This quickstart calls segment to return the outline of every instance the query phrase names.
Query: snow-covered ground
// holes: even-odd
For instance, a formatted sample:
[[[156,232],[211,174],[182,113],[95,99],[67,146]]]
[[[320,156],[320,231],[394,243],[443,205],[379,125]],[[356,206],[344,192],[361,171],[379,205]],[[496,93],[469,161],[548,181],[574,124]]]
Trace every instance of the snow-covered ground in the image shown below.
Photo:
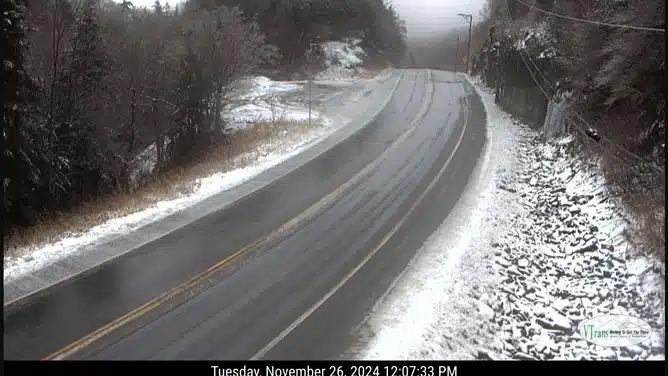
[[[312,114],[314,122],[318,126],[307,132],[286,135],[272,144],[266,144],[248,155],[239,155],[240,164],[232,161],[231,165],[247,165],[245,167],[230,171],[217,173],[194,182],[195,191],[176,199],[157,202],[148,209],[124,216],[108,213],[108,220],[83,232],[63,234],[60,240],[53,243],[16,251],[19,257],[4,257],[4,273],[5,298],[21,296],[66,276],[58,273],[71,273],[89,265],[78,260],[83,252],[93,252],[101,244],[147,226],[183,209],[192,207],[210,197],[238,186],[265,171],[305,151],[352,122],[363,124],[369,116],[384,106],[388,94],[396,88],[395,81],[390,79],[391,70],[387,70],[372,78],[355,81],[338,95],[333,96],[324,102]],[[237,127],[226,131],[242,130],[251,119],[260,123],[275,120],[274,113],[281,114],[279,120],[290,121],[304,120],[304,114],[309,115],[303,101],[286,102],[285,97],[289,94],[303,95],[304,82],[289,82],[273,81],[265,77],[251,77],[239,95],[234,107],[226,110],[226,115]],[[151,145],[133,161],[131,179],[137,183],[151,175],[157,159],[155,145]],[[86,262],[101,262],[95,257],[86,257]],[[242,162],[253,161],[250,165]],[[8,286],[12,287],[8,296]]]
[[[68,234],[55,243],[16,252],[22,256],[14,258],[4,257],[4,284],[57,261],[78,251],[83,247],[111,234],[124,233],[136,230],[151,222],[159,220],[175,212],[198,203],[207,198],[241,184],[264,171],[279,164],[318,142],[342,125],[334,122],[318,113],[313,112],[314,124],[320,124],[310,131],[297,137],[288,135],[278,144],[267,144],[247,155],[238,156],[239,160],[254,160],[253,164],[232,171],[217,173],[194,182],[197,189],[193,192],[176,199],[157,202],[149,208],[129,215],[115,218],[110,212],[111,219],[82,233]],[[308,109],[291,106],[287,107],[277,102],[268,103],[276,94],[302,89],[298,83],[281,82],[273,81],[265,77],[254,77],[249,82],[248,90],[241,95],[241,100],[249,102],[231,110],[226,116],[241,129],[251,118],[253,122],[261,122],[281,120],[290,121],[308,120]],[[157,159],[154,143],[138,156],[133,164],[134,169],[130,180],[138,182],[151,174]]]
[[[302,92],[306,90],[307,81],[275,81],[263,76],[254,76],[247,79],[242,82],[240,93],[231,106],[225,110],[226,127],[223,131],[227,133],[234,132],[253,124],[282,121],[289,122],[308,122],[310,118],[314,124],[332,123],[330,119],[317,108],[311,108],[310,113],[306,105],[293,102],[285,103],[282,97],[289,93]],[[314,76],[318,84],[333,87],[341,85],[344,87],[359,79],[359,75],[368,73],[362,66],[366,53],[359,45],[362,40],[356,39],[342,41],[329,41],[321,43],[324,59],[325,69]],[[132,161],[132,170],[130,178],[132,188],[138,185],[152,174],[157,158],[154,143]],[[388,77],[392,69],[386,69],[376,77],[382,79]]]
[[[303,91],[305,82],[292,82],[274,81],[264,76],[257,76],[248,79],[249,90],[240,96],[234,107],[228,110],[225,115],[227,127],[224,131],[231,132],[241,129],[249,125],[270,122],[284,121],[289,122],[307,122],[309,118],[308,108],[293,106],[288,106],[280,102],[279,98],[282,93]],[[321,113],[312,109],[310,116],[314,123],[325,121]]]
[[[378,305],[363,328],[363,338],[372,338],[358,353],[358,357],[371,360],[388,359],[664,359],[665,309],[660,271],[650,262],[633,255],[623,233],[626,214],[609,194],[599,171],[566,152],[571,140],[564,139],[551,144],[543,144],[536,133],[514,121],[494,104],[493,95],[475,81],[488,113],[488,144],[473,180],[447,221],[430,237],[404,274]],[[652,335],[639,345],[619,348],[596,346],[584,340],[576,330],[583,320],[606,314],[623,314],[640,318],[652,326]]]
[[[330,123],[326,126],[317,128],[302,137],[291,137],[290,141],[276,145],[268,144],[251,154],[250,158],[256,162],[248,166],[222,173],[217,173],[195,181],[196,189],[190,194],[171,200],[159,201],[149,208],[126,216],[111,219],[82,233],[70,234],[57,242],[22,252],[23,256],[13,259],[5,259],[4,270],[4,284],[76,252],[82,247],[95,242],[98,239],[113,233],[124,233],[136,230],[148,223],[159,220],[175,212],[191,206],[209,197],[243,183],[266,170],[277,165],[310,147],[335,129]],[[238,156],[241,160],[250,159],[247,155]]]
[[[302,106],[288,105],[280,102],[279,97],[289,92],[298,92],[304,90],[304,82],[297,82],[275,81],[263,76],[254,76],[242,81],[242,89],[230,108],[226,109],[223,116],[226,122],[226,127],[223,132],[230,133],[242,130],[249,126],[270,122],[309,122],[309,109]],[[157,154],[154,142],[150,145],[131,162],[131,170],[130,179],[131,187],[134,188],[146,181],[151,175],[157,162]],[[313,124],[326,125],[332,122],[318,111],[312,109],[310,116]]]
[[[353,80],[366,71],[362,68],[363,60],[367,55],[365,51],[360,47],[361,40],[357,39],[353,39],[348,41],[331,41],[320,43],[324,54],[325,69],[317,74],[314,79],[322,81]]]

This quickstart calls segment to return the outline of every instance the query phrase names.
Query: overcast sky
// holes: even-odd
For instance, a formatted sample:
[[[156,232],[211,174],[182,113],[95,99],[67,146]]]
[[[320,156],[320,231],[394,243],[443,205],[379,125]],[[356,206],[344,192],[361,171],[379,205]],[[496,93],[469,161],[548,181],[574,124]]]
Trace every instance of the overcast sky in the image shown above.
[[[409,38],[414,37],[427,36],[435,31],[446,30],[454,27],[467,26],[468,22],[456,14],[461,13],[465,13],[472,14],[475,23],[486,0],[392,0],[399,12],[401,17],[406,20]]]
[[[401,16],[407,23],[409,37],[414,37],[427,36],[435,31],[445,30],[454,27],[467,26],[467,22],[456,13],[468,13],[474,15],[474,22],[479,17],[479,12],[482,8],[486,0],[391,0],[398,10]],[[149,6],[153,4],[155,0],[132,0],[133,4],[137,6]],[[173,5],[182,2],[179,0],[172,0],[168,2]]]

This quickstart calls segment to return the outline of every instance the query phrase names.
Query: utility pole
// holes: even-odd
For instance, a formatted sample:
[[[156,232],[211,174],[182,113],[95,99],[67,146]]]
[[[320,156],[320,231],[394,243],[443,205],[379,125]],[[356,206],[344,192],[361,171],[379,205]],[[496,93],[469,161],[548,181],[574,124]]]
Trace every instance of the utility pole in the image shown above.
[[[308,66],[308,74],[307,78],[308,82],[308,93],[309,97],[308,114],[308,121],[309,129],[312,124],[312,67],[313,61],[312,63],[313,45],[311,38],[309,38],[309,52],[307,64]]]
[[[313,34],[309,33],[309,47],[307,59],[307,70],[308,94],[309,98],[308,109],[308,121],[309,129],[312,124],[312,84],[313,76],[312,78],[313,68],[312,66],[313,62],[313,44],[312,35]],[[308,0],[307,4],[309,8],[309,15],[312,19],[313,4]]]
[[[459,59],[459,49],[460,41],[460,37],[458,34],[457,39],[456,53],[455,64],[455,73],[457,73],[457,67]]]
[[[466,73],[469,73],[470,50],[471,39],[472,21],[472,15],[470,14],[459,13],[457,14],[465,18],[469,23],[469,29],[468,44],[468,48],[466,66]]]

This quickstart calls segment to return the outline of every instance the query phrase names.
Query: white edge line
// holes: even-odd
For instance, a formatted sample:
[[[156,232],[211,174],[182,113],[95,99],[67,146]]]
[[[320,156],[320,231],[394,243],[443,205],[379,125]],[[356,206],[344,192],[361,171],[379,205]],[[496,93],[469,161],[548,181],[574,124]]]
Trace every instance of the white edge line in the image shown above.
[[[48,289],[103,265],[156,240],[168,235],[188,225],[202,217],[198,217],[166,232],[157,235],[123,252],[101,261],[92,266],[42,287],[29,293],[23,295],[3,304],[3,309],[7,309],[8,307],[32,296],[43,292]],[[217,211],[224,210],[236,202],[250,195],[280,179],[306,164],[317,158],[337,145],[346,140],[360,130],[371,124],[386,107],[390,102],[400,83],[405,71],[402,68],[393,88],[385,101],[382,105],[364,125],[353,132],[351,132],[338,142],[332,145],[328,148],[325,148],[311,158],[269,181],[261,185],[242,196],[226,204]],[[271,168],[276,168],[287,161],[285,161]],[[140,227],[133,231],[142,231]],[[333,134],[326,138],[335,136]],[[9,281],[8,285],[13,283]]]
[[[487,142],[486,142],[478,162],[474,169],[475,177],[465,186],[463,194],[459,198],[453,207],[451,214],[460,211],[463,200],[466,199],[467,192],[473,187],[480,182],[481,178],[489,171],[489,163],[493,142],[491,135],[487,135]],[[419,257],[426,252],[425,244],[429,241],[429,237],[418,251],[411,259],[404,270],[394,279],[387,290],[375,303],[367,316],[358,326],[362,327],[370,320],[372,315],[381,307],[396,288],[399,283],[404,277],[413,267],[416,263]],[[476,94],[483,102],[482,98],[476,90]],[[448,219],[446,218],[443,223],[447,223]],[[472,86],[470,82],[466,82]]]
[[[410,215],[432,189],[435,184],[439,181],[458,149],[463,139],[468,123],[468,113],[458,141],[453,151],[436,176],[395,226],[388,232],[374,249],[362,260],[360,264],[353,269],[326,294],[305,312],[300,316],[287,328],[283,331],[251,358],[251,360],[259,360],[280,342],[284,338],[288,335],[331,297],[367,263],[399,229]],[[432,70],[428,70],[430,77]]]
[[[379,156],[357,173],[349,180],[289,221],[262,239],[261,243],[269,242],[277,237],[306,220],[312,217],[325,207],[336,201],[339,197],[351,187],[359,182],[374,170],[402,143],[414,132],[417,126],[427,113],[429,108],[429,96],[425,96],[420,111],[409,127]],[[78,341],[85,340],[54,358],[52,360],[62,360],[83,349],[89,346],[112,331],[117,329],[131,321],[135,321],[135,317],[127,321],[123,321],[114,326],[116,321],[106,325],[113,325],[109,327],[103,326],[105,330],[92,336],[88,335]],[[183,285],[175,286],[176,289]],[[165,293],[169,294],[173,289]],[[189,280],[184,283],[188,284]],[[155,299],[160,299],[162,295],[161,296]]]

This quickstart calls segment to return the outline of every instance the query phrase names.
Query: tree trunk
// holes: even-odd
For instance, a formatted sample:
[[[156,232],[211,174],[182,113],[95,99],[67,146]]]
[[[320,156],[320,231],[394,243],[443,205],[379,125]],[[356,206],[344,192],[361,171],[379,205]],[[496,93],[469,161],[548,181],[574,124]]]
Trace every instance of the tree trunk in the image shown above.
[[[132,152],[134,149],[136,134],[135,126],[136,112],[136,88],[133,86],[130,104],[131,115],[129,127],[130,136],[129,143],[128,152]]]

